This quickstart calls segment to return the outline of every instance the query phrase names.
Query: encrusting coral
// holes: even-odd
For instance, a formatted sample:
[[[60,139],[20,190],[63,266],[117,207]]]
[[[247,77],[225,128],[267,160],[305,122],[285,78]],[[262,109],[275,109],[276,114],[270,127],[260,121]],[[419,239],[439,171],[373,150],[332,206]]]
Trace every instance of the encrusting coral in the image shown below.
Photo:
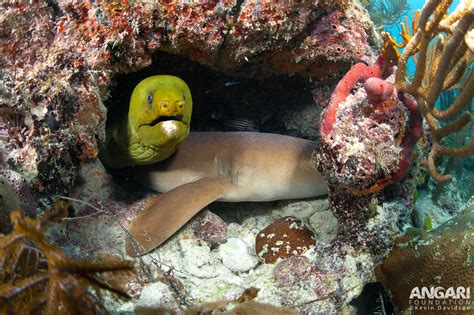
[[[391,68],[387,67],[385,58],[382,54],[375,64],[369,67],[361,63],[352,67],[338,84],[331,97],[330,103],[322,115],[320,125],[321,144],[315,151],[314,162],[317,169],[323,174],[330,185],[348,190],[355,195],[359,195],[376,193],[389,184],[401,180],[409,169],[412,149],[422,134],[421,117],[414,102],[402,93],[397,93],[392,82],[386,79],[392,72]]]
[[[106,314],[107,311],[100,301],[97,295],[100,290],[108,291],[121,298],[128,298],[127,294],[119,289],[112,287],[100,277],[104,274],[131,271],[134,263],[115,258],[97,262],[69,258],[60,248],[50,243],[44,234],[47,227],[50,223],[59,221],[67,215],[67,207],[62,203],[57,203],[54,210],[47,213],[44,217],[33,219],[23,216],[20,211],[16,211],[11,214],[11,219],[13,226],[13,232],[7,235],[0,235],[0,313],[5,314]]]
[[[279,259],[286,258],[297,255],[301,255],[312,248],[313,248],[316,242],[313,232],[310,231],[302,221],[294,217],[283,217],[265,228],[258,233],[255,240],[255,248],[257,257],[261,259],[265,263],[274,263]]]
[[[398,91],[408,93],[415,98],[418,106],[430,128],[433,145],[425,162],[433,178],[439,182],[446,182],[451,180],[451,176],[441,174],[436,167],[436,161],[439,156],[462,157],[474,155],[474,136],[471,136],[469,142],[462,147],[456,148],[446,146],[441,142],[446,136],[458,132],[471,122],[470,108],[474,94],[474,77],[471,70],[474,50],[472,31],[474,24],[474,2],[470,0],[463,1],[452,14],[447,15],[447,11],[452,2],[448,0],[438,1],[430,1],[426,3],[418,21],[419,26],[401,54],[395,79],[395,84]],[[462,91],[448,108],[443,110],[436,108],[436,102],[442,91],[449,90],[458,82],[463,77]],[[416,54],[416,70],[412,81],[406,80],[408,59]],[[430,44],[433,45],[434,39],[438,39],[432,62],[429,66],[427,61]]]
[[[74,184],[79,168],[84,162],[97,156],[98,144],[104,141],[106,113],[105,103],[116,75],[139,70],[149,66],[158,54],[172,53],[236,77],[264,78],[277,74],[299,74],[317,79],[340,75],[341,68],[346,68],[352,63],[371,58],[373,54],[370,44],[373,33],[373,25],[362,7],[349,1],[286,2],[234,1],[187,1],[54,1],[2,0],[0,22],[0,105],[3,118],[17,117],[22,126],[10,132],[11,123],[0,123],[0,132],[7,143],[15,146],[6,157],[10,165],[21,173],[35,190],[44,193],[66,193]]]
[[[410,307],[409,300],[410,294],[414,288],[430,287],[455,288],[461,287],[468,288],[474,286],[474,273],[472,251],[472,247],[474,243],[474,206],[472,205],[453,218],[434,230],[427,232],[422,229],[411,229],[403,236],[397,238],[393,248],[383,263],[376,266],[376,273],[378,280],[383,282],[390,290],[392,294],[392,300],[399,310],[404,310]],[[470,305],[465,305],[468,311]]]
[[[361,63],[353,66],[337,85],[331,97],[329,104],[322,114],[319,127],[320,143],[313,153],[314,166],[323,175],[329,186],[329,201],[331,210],[338,221],[338,235],[332,245],[340,249],[347,248],[348,243],[355,247],[362,246],[369,249],[375,255],[381,254],[388,245],[384,240],[388,237],[381,231],[366,223],[375,215],[375,211],[370,211],[372,197],[390,184],[401,181],[409,171],[416,142],[422,136],[422,117],[413,100],[395,89],[393,82],[392,68],[383,54],[371,67]],[[409,191],[402,194],[412,195]]]

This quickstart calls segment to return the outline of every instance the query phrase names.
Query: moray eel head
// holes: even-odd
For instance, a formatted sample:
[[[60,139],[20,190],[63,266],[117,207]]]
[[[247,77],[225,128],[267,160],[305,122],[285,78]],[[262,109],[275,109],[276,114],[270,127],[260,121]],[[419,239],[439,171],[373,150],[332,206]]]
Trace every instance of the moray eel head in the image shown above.
[[[185,82],[178,77],[165,75],[157,75],[145,79],[136,86],[131,97],[128,116],[128,155],[134,165],[150,164],[160,161],[170,156],[176,149],[182,141],[188,137],[190,128],[192,108],[192,100],[189,88]]]

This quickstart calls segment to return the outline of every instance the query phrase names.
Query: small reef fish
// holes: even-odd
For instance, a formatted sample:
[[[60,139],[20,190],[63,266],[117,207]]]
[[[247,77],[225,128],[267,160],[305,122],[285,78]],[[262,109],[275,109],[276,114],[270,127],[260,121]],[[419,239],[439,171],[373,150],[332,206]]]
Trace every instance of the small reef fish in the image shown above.
[[[225,87],[227,87],[239,84],[241,82],[239,81],[230,81],[225,83]]]
[[[223,126],[224,127],[226,131],[251,131],[255,132],[259,131],[259,128],[252,120],[244,118],[236,118],[232,119],[227,119],[222,122]]]

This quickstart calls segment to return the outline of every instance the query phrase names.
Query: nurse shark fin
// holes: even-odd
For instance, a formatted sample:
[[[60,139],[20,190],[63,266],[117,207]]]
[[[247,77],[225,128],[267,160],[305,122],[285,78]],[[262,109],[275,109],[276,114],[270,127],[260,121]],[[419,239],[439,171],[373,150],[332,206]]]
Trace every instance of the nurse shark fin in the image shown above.
[[[202,209],[228,192],[235,189],[235,185],[224,179],[216,177],[205,177],[190,183],[175,188],[166,193],[150,198],[147,202],[144,211],[133,220],[128,229],[130,235],[127,236],[125,245],[127,254],[134,257],[142,255],[152,250],[164,242],[183,226],[187,222]]]

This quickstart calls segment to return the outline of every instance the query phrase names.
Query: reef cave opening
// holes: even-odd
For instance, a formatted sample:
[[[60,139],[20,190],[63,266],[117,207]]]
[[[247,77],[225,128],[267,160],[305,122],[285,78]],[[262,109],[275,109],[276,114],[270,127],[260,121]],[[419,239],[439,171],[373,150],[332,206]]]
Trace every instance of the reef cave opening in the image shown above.
[[[136,72],[120,75],[115,80],[116,84],[111,88],[111,97],[104,103],[108,109],[108,121],[112,118],[126,114],[131,93],[136,85],[145,78],[154,75],[163,74],[174,75],[183,79],[189,85],[193,99],[193,109],[191,131],[255,131],[285,134],[308,139],[315,139],[317,122],[321,108],[324,104],[320,106],[315,105],[314,89],[320,86],[313,80],[296,75],[292,76],[282,75],[261,79],[234,77],[228,74],[219,72],[180,56],[164,53],[160,53],[154,56],[152,64],[146,68]]]

